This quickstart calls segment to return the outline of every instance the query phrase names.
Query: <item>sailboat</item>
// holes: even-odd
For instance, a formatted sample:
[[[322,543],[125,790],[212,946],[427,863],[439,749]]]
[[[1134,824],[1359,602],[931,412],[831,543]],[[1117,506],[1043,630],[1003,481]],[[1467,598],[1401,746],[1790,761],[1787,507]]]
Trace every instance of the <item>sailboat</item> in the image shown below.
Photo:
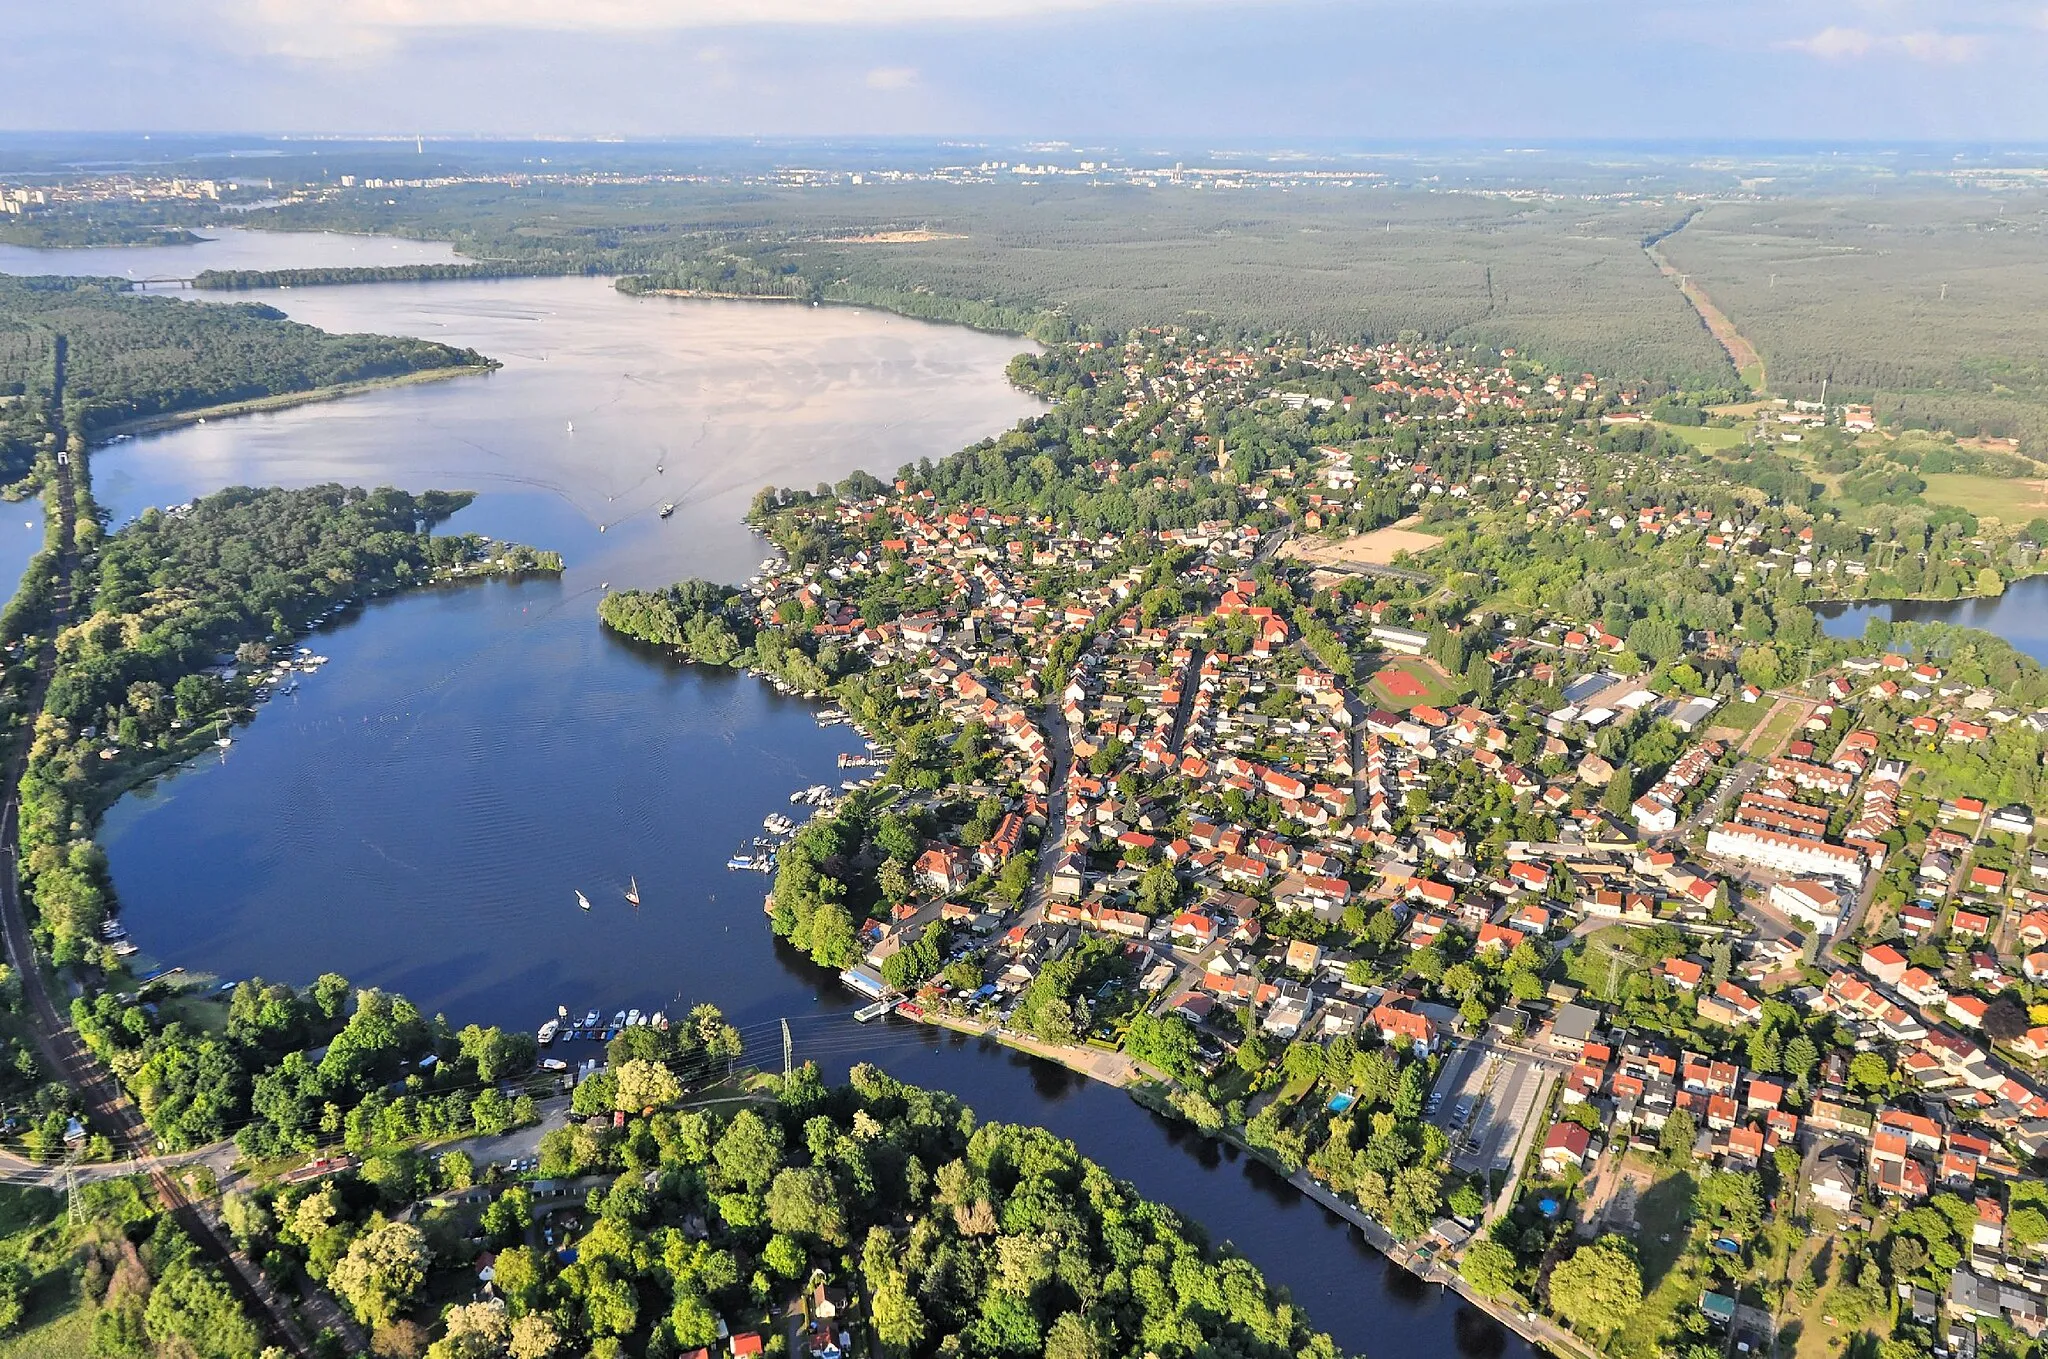
[[[573,420],[567,422],[567,432],[573,435],[574,429]]]
[[[591,904],[589,900],[580,890],[576,890],[575,895],[581,909],[587,912],[591,910]]]
[[[637,886],[637,878],[633,877],[625,894],[626,900],[637,908],[640,904],[640,897]]]

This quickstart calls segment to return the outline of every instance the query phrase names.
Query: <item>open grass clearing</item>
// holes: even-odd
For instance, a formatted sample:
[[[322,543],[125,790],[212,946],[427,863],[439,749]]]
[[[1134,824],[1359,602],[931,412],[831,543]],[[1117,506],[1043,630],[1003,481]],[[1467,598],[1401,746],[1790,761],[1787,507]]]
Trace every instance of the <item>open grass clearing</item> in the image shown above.
[[[1983,518],[1995,518],[2006,524],[2023,523],[2048,511],[2048,481],[2016,478],[2003,478],[1961,473],[1932,473],[1925,476],[1927,487],[1923,498],[1932,503],[1955,506]]]
[[[1753,729],[1770,710],[1771,704],[1767,697],[1753,703],[1744,702],[1738,696],[1715,711],[1709,733],[1723,739],[1739,739]]]
[[[1698,1304],[1699,1272],[1686,1262],[1695,1185],[1691,1175],[1684,1170],[1672,1171],[1648,1158],[1630,1158],[1651,1169],[1659,1176],[1637,1201],[1634,1209],[1637,1226],[1635,1236],[1646,1300],[1609,1346],[1612,1352],[1649,1359],[1661,1353],[1660,1340],[1683,1309]]]
[[[1799,727],[1808,711],[1807,705],[1800,703],[1785,703],[1777,708],[1763,724],[1755,729],[1749,753],[1759,758],[1768,758],[1778,753]]]
[[[1659,428],[1683,438],[1697,449],[1710,452],[1721,452],[1740,447],[1747,442],[1750,430],[1747,426],[1720,427],[1710,426],[1688,426],[1657,422]]]

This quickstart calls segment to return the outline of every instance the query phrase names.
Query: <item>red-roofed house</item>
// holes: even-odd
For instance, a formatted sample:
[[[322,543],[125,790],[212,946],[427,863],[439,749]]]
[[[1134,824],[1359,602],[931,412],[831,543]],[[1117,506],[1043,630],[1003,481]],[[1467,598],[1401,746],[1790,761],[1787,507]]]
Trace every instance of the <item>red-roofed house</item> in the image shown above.
[[[1591,1148],[1592,1133],[1580,1124],[1569,1122],[1558,1122],[1552,1126],[1545,1139],[1541,1155],[1541,1167],[1546,1175],[1560,1175],[1569,1170],[1583,1168]]]

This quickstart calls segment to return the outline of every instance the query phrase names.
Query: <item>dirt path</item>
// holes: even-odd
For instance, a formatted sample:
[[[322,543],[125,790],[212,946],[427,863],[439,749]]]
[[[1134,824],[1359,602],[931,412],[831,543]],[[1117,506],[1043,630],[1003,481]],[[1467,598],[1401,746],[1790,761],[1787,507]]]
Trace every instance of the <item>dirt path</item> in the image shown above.
[[[1694,308],[1717,342],[1721,344],[1740,376],[1757,392],[1766,391],[1766,372],[1763,358],[1752,342],[1742,335],[1729,317],[1719,309],[1699,284],[1674,266],[1655,245],[1645,247],[1645,252],[1663,275],[1676,281],[1682,294]]]

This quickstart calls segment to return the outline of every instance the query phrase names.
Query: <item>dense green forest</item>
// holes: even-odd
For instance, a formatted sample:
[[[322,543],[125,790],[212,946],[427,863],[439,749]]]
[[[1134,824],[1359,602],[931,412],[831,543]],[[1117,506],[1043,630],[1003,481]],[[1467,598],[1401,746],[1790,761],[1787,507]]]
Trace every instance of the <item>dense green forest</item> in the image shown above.
[[[1875,399],[1880,417],[1899,424],[1937,424],[1960,432],[2048,438],[2048,287],[2048,201],[2039,195],[1994,198],[1803,200],[1712,204],[1659,247],[1674,264],[1702,282],[1712,299],[1762,352],[1773,392],[1815,399],[1826,381],[1831,399]]]
[[[53,392],[61,380],[66,419],[87,436],[127,420],[243,400],[432,370],[485,367],[490,362],[473,351],[417,340],[366,335],[334,335],[291,321],[276,309],[254,304],[222,305],[134,293],[122,279],[0,277],[0,396]]]
[[[719,1342],[721,1331],[782,1341],[787,1301],[829,1286],[860,1352],[912,1359],[1065,1359],[1148,1354],[1164,1359],[1335,1359],[1337,1348],[1244,1258],[1207,1247],[1199,1227],[1120,1182],[1047,1131],[979,1121],[952,1096],[903,1085],[871,1066],[855,1067],[847,1086],[825,1087],[811,1065],[717,1109],[678,1109],[690,1091],[698,1039],[695,1024],[630,1030],[635,1053],[577,1089],[577,1111],[598,1116],[542,1137],[542,1173],[615,1177],[573,1200],[574,1226],[521,1186],[500,1191],[480,1215],[504,1310],[456,1307],[430,1355],[513,1353],[672,1356]],[[390,1336],[421,1315],[430,1327],[451,1289],[435,1287],[435,1276],[473,1279],[472,1211],[435,1206],[396,1223],[385,1217],[441,1178],[441,1166],[388,1157],[377,1175],[282,1191],[246,1215],[250,1252],[323,1278],[367,1324]],[[546,1223],[574,1250],[536,1249],[527,1234]],[[404,1272],[363,1267],[397,1254],[412,1262]],[[471,1326],[490,1329],[488,1344],[467,1336]]]
[[[183,226],[113,220],[67,212],[52,212],[26,216],[0,216],[0,244],[40,249],[124,246],[158,246],[192,244],[204,239]]]
[[[644,274],[658,286],[868,303],[935,319],[1045,334],[1060,324],[1203,327],[1222,334],[1280,331],[1394,339],[1403,331],[1462,342],[1517,345],[1553,365],[1720,387],[1733,382],[1723,353],[1637,244],[1677,218],[1675,208],[1404,191],[1314,194],[1165,193],[1132,187],[902,185],[792,191],[701,185],[595,187],[463,185],[439,190],[380,191],[271,210],[275,225],[389,232],[450,239],[466,254]]]
[[[551,275],[573,272],[564,266],[542,262],[497,261],[479,262],[431,263],[377,266],[338,266],[310,268],[203,270],[193,278],[193,286],[200,290],[229,291],[365,283],[435,281]]]
[[[340,975],[325,974],[303,989],[251,979],[234,988],[221,1031],[214,1032],[199,1013],[183,1005],[152,1014],[109,993],[72,1002],[72,1021],[90,1048],[125,1085],[165,1149],[190,1149],[233,1136],[246,1156],[263,1161],[339,1142],[359,1152],[430,1136],[499,1131],[536,1118],[532,1100],[498,1090],[499,1083],[529,1075],[537,1050],[532,1036],[473,1025],[455,1032],[442,1018],[423,1016],[409,1001],[374,990],[355,991]]]

